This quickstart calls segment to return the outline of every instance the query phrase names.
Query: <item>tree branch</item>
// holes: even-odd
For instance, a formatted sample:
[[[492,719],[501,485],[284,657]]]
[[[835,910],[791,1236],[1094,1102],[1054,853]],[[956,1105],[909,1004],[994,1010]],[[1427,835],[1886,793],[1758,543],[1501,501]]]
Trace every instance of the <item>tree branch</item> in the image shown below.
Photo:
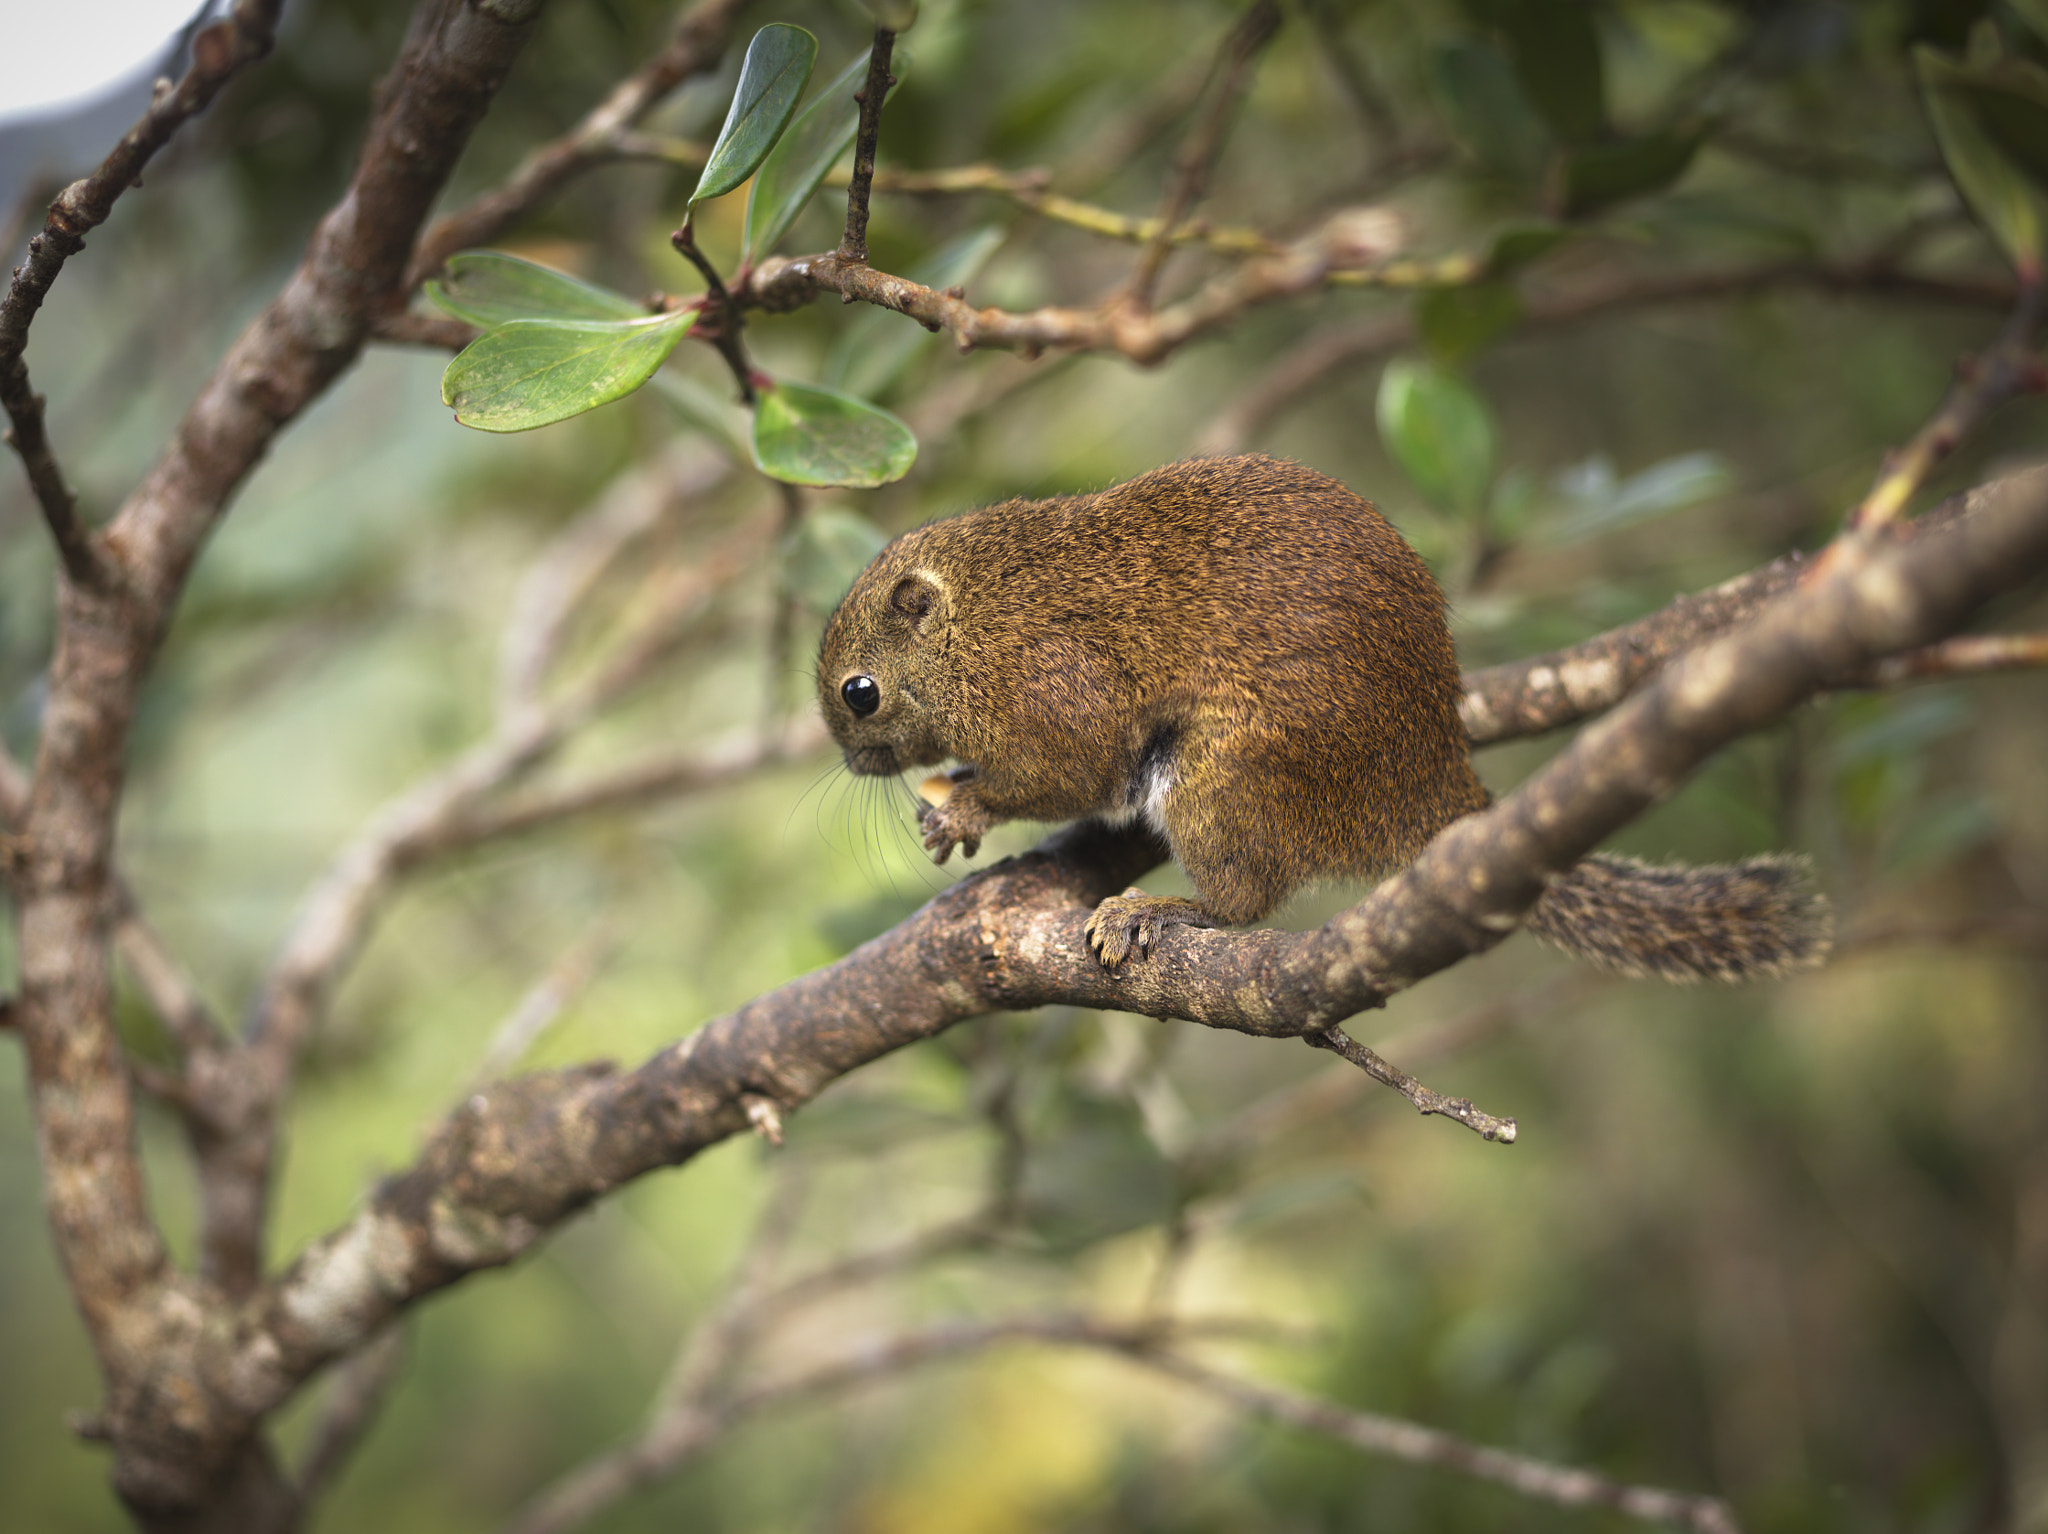
[[[861,89],[856,93],[859,109],[853,168],[848,190],[845,229],[836,252],[837,260],[853,266],[864,266],[868,258],[866,236],[879,133],[879,119],[888,92],[895,82],[889,70],[896,33],[885,28],[877,28],[873,36],[868,70]]]
[[[1281,25],[1281,12],[1274,0],[1253,0],[1219,47],[1207,88],[1208,100],[1175,158],[1170,184],[1155,222],[1158,229],[1142,251],[1123,292],[1120,302],[1141,314],[1151,309],[1156,283],[1174,244],[1173,236],[1192,207],[1200,200],[1223,144],[1233,110],[1245,88],[1251,65]]]
[[[667,48],[614,88],[574,129],[529,154],[505,182],[433,224],[420,239],[402,283],[403,293],[413,292],[457,251],[490,243],[583,171],[637,151],[629,129],[687,78],[716,69],[727,47],[743,0],[699,0],[679,20]]]
[[[20,1015],[55,1243],[107,1379],[106,1430],[115,1448],[114,1484],[142,1519],[183,1519],[200,1507],[264,1527],[292,1503],[252,1422],[222,1420],[219,1398],[194,1390],[195,1354],[213,1346],[217,1298],[171,1271],[135,1156],[132,1098],[115,1033],[108,947],[115,828],[134,705],[199,547],[278,432],[355,359],[377,316],[393,304],[417,228],[538,17],[538,0],[424,0],[394,73],[405,87],[384,92],[347,197],[323,221],[288,286],[232,347],[198,395],[170,447],[99,539],[112,578],[97,585],[62,584],[46,709],[14,886],[21,939]],[[241,35],[200,33],[201,68]],[[272,12],[250,0],[235,25],[252,26]],[[107,181],[130,181],[134,169],[113,165]]]
[[[1082,823],[945,891],[915,916],[838,962],[719,1018],[628,1074],[592,1068],[521,1078],[474,1096],[438,1131],[414,1167],[383,1185],[354,1220],[309,1250],[265,1294],[230,1375],[247,1410],[266,1411],[333,1352],[430,1291],[518,1256],[573,1210],[648,1169],[674,1164],[746,1126],[745,1097],[767,1097],[788,1113],[845,1073],[971,1016],[1056,1002],[1177,1018],[1276,1038],[1313,1034],[1507,934],[1552,876],[1670,789],[1719,745],[1772,720],[1846,670],[1927,641],[1987,598],[2048,566],[2048,469],[1972,492],[1968,514],[1919,538],[1864,538],[1823,577],[1787,594],[1752,623],[1684,656],[1627,705],[1596,724],[1513,795],[1443,831],[1416,864],[1313,933],[1177,931],[1142,967],[1105,973],[1082,937],[1087,910],[1164,856],[1149,836]]]
[[[187,120],[204,110],[233,75],[270,52],[283,0],[239,0],[230,17],[202,29],[191,39],[192,65],[175,86],[160,81],[149,108],[93,173],[65,188],[50,205],[43,230],[29,240],[27,260],[16,270],[0,311],[0,402],[12,424],[7,439],[19,454],[70,581],[94,588],[107,576],[48,440],[44,422],[44,399],[32,389],[24,359],[29,327],[65,262],[85,247],[85,234],[107,220],[118,197],[140,182],[142,169]]]
[[[1516,334],[1564,326],[1635,308],[1719,299],[1782,288],[1808,288],[1846,296],[1871,295],[2008,312],[2016,294],[2009,282],[1919,276],[1881,258],[1841,262],[1775,261],[1754,267],[1702,272],[1617,271],[1555,287],[1527,284]],[[1232,400],[1196,437],[1198,450],[1207,456],[1242,452],[1270,418],[1338,369],[1413,345],[1419,336],[1411,309],[1405,308],[1335,329],[1317,329]]]

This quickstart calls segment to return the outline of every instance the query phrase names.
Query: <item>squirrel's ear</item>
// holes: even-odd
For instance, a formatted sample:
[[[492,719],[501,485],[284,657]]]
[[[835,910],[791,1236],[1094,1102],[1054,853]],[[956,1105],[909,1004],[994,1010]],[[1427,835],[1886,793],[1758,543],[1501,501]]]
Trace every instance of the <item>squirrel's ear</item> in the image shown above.
[[[915,631],[921,632],[934,622],[941,609],[942,590],[929,578],[920,573],[906,576],[891,590],[888,604],[890,612]]]

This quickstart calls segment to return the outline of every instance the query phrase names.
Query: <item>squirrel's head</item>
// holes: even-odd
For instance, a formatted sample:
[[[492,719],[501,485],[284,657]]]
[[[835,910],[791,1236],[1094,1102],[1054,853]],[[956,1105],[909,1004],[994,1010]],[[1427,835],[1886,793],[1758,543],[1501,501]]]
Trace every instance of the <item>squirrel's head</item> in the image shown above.
[[[821,644],[816,677],[823,716],[853,773],[885,776],[912,767],[937,765],[949,756],[943,717],[953,691],[944,680],[944,661],[950,645],[953,601],[944,577],[905,558],[902,541],[887,550],[864,572],[829,620]]]

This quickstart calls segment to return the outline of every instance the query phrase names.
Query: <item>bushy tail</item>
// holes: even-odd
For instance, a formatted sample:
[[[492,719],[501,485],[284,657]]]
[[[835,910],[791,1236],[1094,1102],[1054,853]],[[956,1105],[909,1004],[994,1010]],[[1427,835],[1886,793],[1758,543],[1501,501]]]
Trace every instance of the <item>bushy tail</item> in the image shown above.
[[[1526,925],[1538,936],[1573,955],[1626,975],[1686,982],[1708,979],[1735,981],[1779,975],[1819,963],[1832,946],[1832,918],[1825,898],[1810,890],[1805,859],[1778,853],[1718,866],[1653,865],[1617,855],[1595,853],[1553,884],[1534,908]]]

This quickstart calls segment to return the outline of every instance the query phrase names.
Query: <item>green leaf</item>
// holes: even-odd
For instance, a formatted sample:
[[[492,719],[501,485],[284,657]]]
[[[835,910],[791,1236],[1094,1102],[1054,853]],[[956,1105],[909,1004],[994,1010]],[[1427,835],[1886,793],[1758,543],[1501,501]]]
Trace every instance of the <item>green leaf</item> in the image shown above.
[[[1677,182],[1689,167],[1706,134],[1702,127],[1683,131],[1669,130],[1638,138],[1581,147],[1568,152],[1563,159],[1560,204],[1566,217],[1584,217],[1629,199],[1660,191]]]
[[[442,395],[462,424],[486,431],[506,432],[527,430],[567,418],[612,401],[638,388],[673,350],[695,321],[694,311],[628,321],[515,320],[488,331],[455,358],[444,373]]]
[[[741,255],[742,266],[772,251],[837,160],[852,146],[858,129],[859,107],[850,97],[867,72],[868,56],[863,53],[819,92],[817,98],[779,139],[757,174],[749,193]]]
[[[782,541],[781,550],[786,588],[812,611],[829,614],[890,539],[886,533],[867,518],[849,510],[828,507],[811,511]]]
[[[445,278],[424,284],[428,297],[447,313],[485,330],[517,319],[602,320],[631,320],[647,318],[646,306],[617,293],[538,264],[497,251],[474,250],[457,253],[446,263]]]
[[[2048,0],[2006,0],[2007,7],[2013,12],[2044,41],[2048,41]]]
[[[2041,193],[2012,162],[1990,135],[1974,107],[1971,88],[1980,84],[1978,75],[1922,45],[1913,51],[1924,103],[1949,172],[1970,207],[2005,252],[2023,283],[2032,284],[2040,279],[2043,244],[2044,210]]]
[[[1522,92],[1563,144],[1582,145],[1597,139],[1606,127],[1603,61],[1592,7],[1579,0],[1526,0],[1504,8],[1500,20]]]
[[[1549,541],[1560,543],[1612,530],[1726,493],[1734,481],[1726,461],[1714,452],[1702,451],[1675,456],[1648,467],[1625,480],[1618,480],[1611,461],[1600,454],[1557,475],[1558,488],[1575,509],[1548,530]]]
[[[1580,231],[1561,223],[1537,222],[1509,226],[1496,234],[1485,263],[1485,271],[1492,276],[1504,276],[1539,259],[1560,244],[1578,235]]]
[[[752,175],[772,149],[788,123],[809,78],[817,53],[816,37],[802,28],[775,22],[757,32],[745,56],[733,102],[690,201],[690,206],[732,191]]]
[[[1520,297],[1512,285],[1501,281],[1481,281],[1475,283],[1426,289],[1417,298],[1417,321],[1422,340],[1434,358],[1445,367],[1457,367],[1518,324],[1523,312]]]
[[[1495,437],[1490,412],[1484,401],[1458,378],[1424,362],[1396,359],[1385,368],[1377,398],[1377,419],[1382,440],[1427,501],[1439,510],[1469,517],[1478,514],[1493,476]]]
[[[1510,63],[1493,47],[1468,38],[1439,48],[1431,58],[1432,80],[1455,138],[1488,169],[1515,180],[1534,180],[1549,156],[1550,136],[1518,83]]]
[[[824,382],[865,399],[886,392],[921,348],[935,339],[934,334],[906,316],[872,305],[863,305],[860,314],[843,329],[825,364]],[[1004,227],[990,223],[963,234],[905,272],[907,279],[940,292],[971,281],[1007,236]]]
[[[755,409],[754,462],[765,474],[788,483],[819,486],[874,487],[901,478],[916,460],[917,439],[899,419],[861,400],[823,388],[787,383],[762,390]]]
[[[1978,119],[1992,138],[2038,186],[2048,182],[2048,71],[2024,59],[2005,59],[1969,73],[1969,78],[1956,81],[1956,87],[1968,95]]]

